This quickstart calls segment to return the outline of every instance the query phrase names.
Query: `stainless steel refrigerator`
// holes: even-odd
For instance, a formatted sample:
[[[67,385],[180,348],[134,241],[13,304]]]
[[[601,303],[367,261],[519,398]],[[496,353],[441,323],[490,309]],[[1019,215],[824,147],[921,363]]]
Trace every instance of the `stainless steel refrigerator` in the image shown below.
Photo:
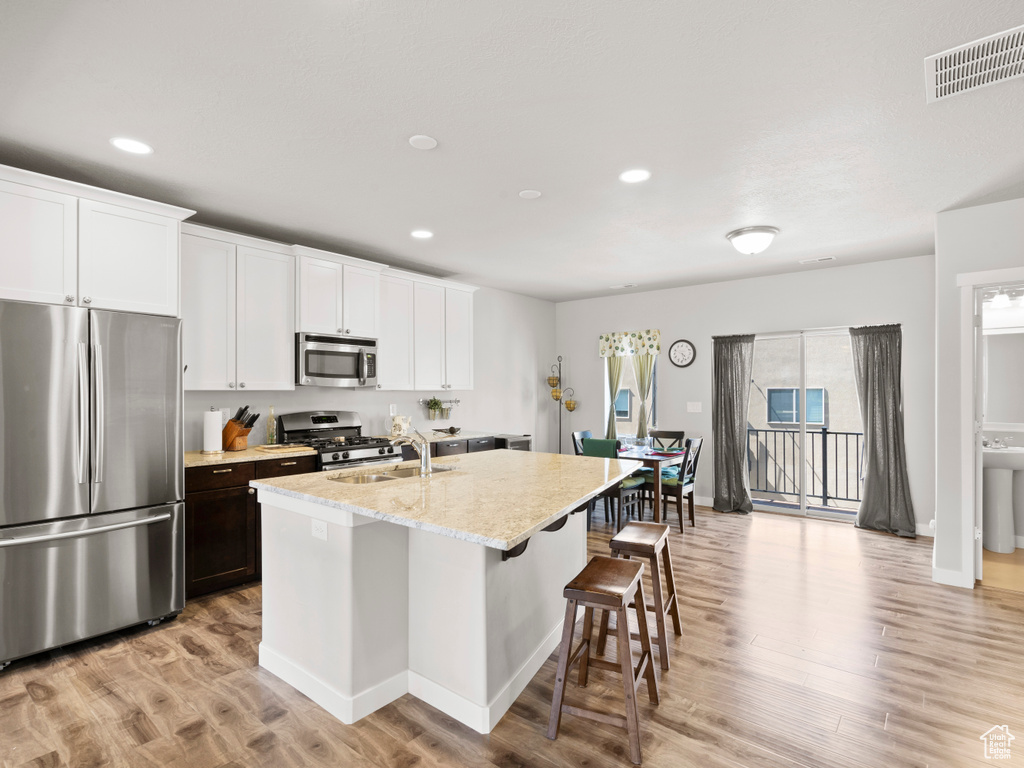
[[[184,574],[181,332],[179,319],[7,301],[0,301],[0,669],[13,659],[136,624],[162,619],[180,612],[184,604]]]

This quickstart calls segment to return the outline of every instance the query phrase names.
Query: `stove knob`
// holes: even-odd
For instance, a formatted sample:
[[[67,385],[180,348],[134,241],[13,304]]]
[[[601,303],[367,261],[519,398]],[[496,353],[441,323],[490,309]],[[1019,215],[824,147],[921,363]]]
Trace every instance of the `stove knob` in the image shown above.
[[[332,460],[338,461],[337,460],[339,459],[339,455],[338,453],[334,453],[332,456]]]
[[[387,453],[392,454],[394,453],[394,447],[392,446],[387,448]]]
[[[349,457],[349,451],[348,453],[347,451],[342,454],[342,458],[344,459],[348,459]]]
[[[382,447],[378,449],[378,453],[382,455],[386,453],[385,448]]]

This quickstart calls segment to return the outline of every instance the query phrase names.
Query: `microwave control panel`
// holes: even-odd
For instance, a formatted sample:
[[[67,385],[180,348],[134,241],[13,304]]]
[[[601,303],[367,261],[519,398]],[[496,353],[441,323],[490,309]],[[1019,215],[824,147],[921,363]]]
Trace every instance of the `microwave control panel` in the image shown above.
[[[376,378],[376,353],[366,353],[366,366],[367,370],[366,373],[368,379]]]

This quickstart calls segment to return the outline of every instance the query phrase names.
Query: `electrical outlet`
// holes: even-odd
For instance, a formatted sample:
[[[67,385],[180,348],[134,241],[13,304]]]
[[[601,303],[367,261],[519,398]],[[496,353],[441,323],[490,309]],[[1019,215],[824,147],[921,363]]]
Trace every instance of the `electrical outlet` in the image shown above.
[[[698,413],[702,412],[702,402],[687,402],[687,412],[692,413]]]
[[[220,410],[222,418],[222,426],[226,425],[229,419],[232,411],[228,408],[221,408]]]
[[[328,539],[328,531],[327,522],[322,520],[314,519],[312,521],[312,536],[315,538],[326,542]]]

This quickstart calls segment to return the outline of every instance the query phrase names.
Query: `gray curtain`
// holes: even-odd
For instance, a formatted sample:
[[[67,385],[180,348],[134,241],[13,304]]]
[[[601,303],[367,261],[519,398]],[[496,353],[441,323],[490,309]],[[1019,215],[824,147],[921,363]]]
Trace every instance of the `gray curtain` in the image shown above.
[[[754,349],[754,334],[713,338],[713,412],[714,510],[746,513],[752,511],[747,462],[747,446],[748,406]]]
[[[607,362],[608,383],[610,399],[608,418],[605,437],[607,439],[615,439],[617,436],[617,431],[615,409],[615,402],[617,397],[621,382],[622,367],[624,358],[615,356],[606,358]]]
[[[907,537],[916,537],[916,525],[910,493],[905,450],[901,378],[901,328],[899,324],[850,329],[855,373],[865,434],[864,485],[861,504],[857,517],[858,527],[890,532]]]

